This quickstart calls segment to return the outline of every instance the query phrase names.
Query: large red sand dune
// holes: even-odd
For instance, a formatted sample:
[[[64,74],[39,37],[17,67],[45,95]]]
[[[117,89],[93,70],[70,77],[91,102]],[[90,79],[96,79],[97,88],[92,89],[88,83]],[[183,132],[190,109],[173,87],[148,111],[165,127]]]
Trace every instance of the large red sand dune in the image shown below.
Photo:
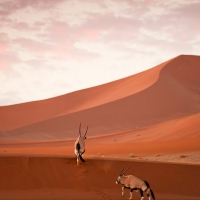
[[[200,183],[200,165],[193,165],[151,162],[147,162],[147,158],[151,160],[162,160],[172,161],[172,155],[176,162],[187,162],[200,164],[200,77],[200,56],[186,56],[182,55],[168,61],[144,72],[119,80],[110,83],[45,100],[14,105],[0,107],[0,199],[106,199],[121,199],[121,187],[115,184],[115,180],[122,167],[128,163],[134,163],[133,168],[128,172],[149,182],[156,195],[157,199],[200,199],[199,187]],[[89,123],[88,137],[86,141],[86,152],[84,156],[86,162],[77,167],[73,148],[74,140],[77,136],[80,121],[82,124],[82,133]],[[129,157],[129,153],[135,153],[134,159]],[[135,198],[140,199],[139,194],[135,193]],[[127,190],[125,200],[130,196]]]
[[[6,106],[0,107],[0,117],[2,122],[0,125],[0,131],[4,131],[13,129],[30,124],[44,120],[54,118],[57,116],[61,116],[90,108],[111,102],[131,95],[143,90],[151,85],[156,82],[159,76],[160,71],[170,60],[161,64],[154,68],[138,74],[119,80],[109,83],[95,87],[71,93],[57,97],[45,100],[20,104],[16,105]]]
[[[83,90],[46,100],[9,106],[0,107],[0,115],[1,117],[0,130],[1,147],[18,146],[18,154],[22,153],[19,146],[25,147],[44,146],[50,148],[45,151],[50,154],[61,153],[64,147],[70,150],[65,150],[64,154],[73,155],[72,147],[74,140],[77,136],[79,123],[82,122],[82,132],[89,123],[88,137],[87,142],[89,152],[96,151],[95,152],[107,150],[106,146],[113,145],[112,152],[117,155],[120,151],[126,154],[132,150],[138,154],[159,153],[172,149],[177,152],[192,151],[196,151],[200,150],[199,140],[200,136],[200,90],[200,81],[199,77],[200,71],[200,56],[179,56],[156,67],[133,76],[99,86]],[[59,146],[61,149],[52,150],[51,146]],[[170,148],[173,143],[175,148]],[[10,148],[10,153],[15,153]],[[32,149],[28,152],[32,155]]]
[[[200,71],[200,56],[180,56],[151,69],[136,75],[100,86],[84,90],[47,100],[10,106],[0,107],[1,121],[1,131],[0,136],[7,135],[5,136],[15,140],[20,139],[30,140],[34,139],[47,140],[75,138],[77,135],[79,123],[82,122],[83,130],[89,123],[89,136],[107,134],[119,132],[123,132],[140,129],[160,123],[196,114],[200,112],[200,81],[199,77]],[[158,137],[165,137],[165,132],[160,132]]]

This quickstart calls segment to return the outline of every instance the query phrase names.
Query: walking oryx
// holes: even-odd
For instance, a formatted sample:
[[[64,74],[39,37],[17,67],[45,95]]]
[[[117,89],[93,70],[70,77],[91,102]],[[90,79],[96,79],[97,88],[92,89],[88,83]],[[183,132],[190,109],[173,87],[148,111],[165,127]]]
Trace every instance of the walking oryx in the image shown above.
[[[149,200],[151,200],[151,197],[155,200],[155,197],[153,191],[152,191],[148,182],[140,179],[132,175],[124,175],[125,173],[132,165],[126,169],[125,170],[126,166],[123,168],[120,174],[117,179],[116,184],[122,184],[122,195],[124,195],[124,188],[129,189],[130,189],[130,198],[128,199],[132,199],[132,194],[133,190],[138,190],[140,191],[141,199],[142,200],[144,199],[143,192],[146,192],[147,196],[148,196]]]
[[[88,129],[88,125],[86,131],[83,137],[81,134],[81,124],[80,122],[79,131],[79,135],[76,141],[75,142],[74,146],[75,150],[75,154],[77,158],[77,165],[79,165],[79,157],[81,161],[84,162],[86,161],[82,158],[82,156],[85,151],[85,142],[86,136]]]

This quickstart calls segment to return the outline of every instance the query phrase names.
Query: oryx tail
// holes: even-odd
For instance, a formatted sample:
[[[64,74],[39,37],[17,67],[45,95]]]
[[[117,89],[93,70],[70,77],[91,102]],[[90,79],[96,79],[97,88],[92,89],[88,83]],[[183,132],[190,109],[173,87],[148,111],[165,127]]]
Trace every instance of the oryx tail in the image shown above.
[[[144,181],[146,185],[150,190],[151,195],[154,200],[155,200],[155,197],[153,192],[151,188],[150,187],[149,183],[148,182],[144,180]]]
[[[82,162],[86,162],[85,161],[79,153],[79,157]]]

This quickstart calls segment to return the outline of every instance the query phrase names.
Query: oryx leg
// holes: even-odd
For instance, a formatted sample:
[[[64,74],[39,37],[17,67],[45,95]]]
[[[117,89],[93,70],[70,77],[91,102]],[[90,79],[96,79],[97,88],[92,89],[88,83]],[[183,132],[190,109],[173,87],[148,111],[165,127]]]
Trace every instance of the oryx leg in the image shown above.
[[[124,196],[124,187],[122,187],[122,196]]]
[[[151,200],[150,192],[150,188],[147,188],[145,191],[149,200]]]
[[[77,165],[79,165],[79,155],[77,155]]]
[[[79,165],[79,154],[77,150],[75,150],[75,154],[77,159],[77,165]]]
[[[141,200],[145,199],[144,198],[143,191],[140,189]]]
[[[151,200],[150,194],[147,194],[149,200]]]
[[[130,192],[130,196],[129,200],[133,199],[132,198],[132,193],[134,189],[131,189]]]
[[[79,141],[76,145],[75,153],[77,157],[77,165],[79,165],[79,154],[80,148],[80,144]]]

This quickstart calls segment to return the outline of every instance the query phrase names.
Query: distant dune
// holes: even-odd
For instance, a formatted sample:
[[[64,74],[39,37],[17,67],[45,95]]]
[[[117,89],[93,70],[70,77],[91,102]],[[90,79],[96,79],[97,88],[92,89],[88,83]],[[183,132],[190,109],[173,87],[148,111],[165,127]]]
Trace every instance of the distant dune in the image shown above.
[[[0,131],[5,131],[18,128],[24,126],[49,119],[54,118],[58,116],[63,116],[67,114],[77,112],[108,103],[109,102],[115,101],[134,94],[141,91],[150,86],[157,81],[160,71],[169,61],[165,62],[166,63],[161,64],[154,68],[146,71],[126,78],[102,85],[95,87],[70,93],[65,95],[40,101],[19,104],[15,105],[7,106],[0,106],[0,119],[3,121],[0,125]]]
[[[88,152],[106,152],[112,144],[112,151],[114,155],[120,154],[127,155],[134,145],[134,152],[147,155],[148,153],[165,152],[196,151],[200,150],[200,80],[199,76],[200,72],[200,56],[189,56],[181,55],[144,72],[122,79],[102,85],[45,100],[9,106],[0,107],[0,142],[2,147],[8,147],[9,143],[14,149],[9,153],[14,153],[23,154],[23,147],[45,147],[46,149],[42,149],[43,154],[62,154],[73,155],[72,145],[78,134],[79,123],[82,122],[82,127],[83,131],[89,124],[88,139],[87,138]],[[31,155],[33,149],[26,149]],[[145,148],[140,144],[145,142]],[[173,143],[175,148],[169,148]],[[36,154],[41,154],[39,148]],[[14,148],[18,146],[18,151]],[[55,146],[60,147],[55,150]]]
[[[82,122],[83,127],[89,124],[89,135],[92,136],[121,132],[132,131],[173,120],[194,115],[195,120],[198,122],[200,109],[200,56],[189,56],[181,55],[164,63],[144,72],[116,81],[95,87],[75,92],[61,96],[45,100],[9,106],[0,107],[1,122],[0,127],[0,135],[2,139],[7,138],[15,140],[23,139],[28,140],[36,139],[41,140],[68,139],[76,137],[79,123]],[[163,138],[167,139],[168,134],[164,131],[159,133],[155,138]],[[199,131],[199,125],[196,125],[196,135],[200,135]]]

